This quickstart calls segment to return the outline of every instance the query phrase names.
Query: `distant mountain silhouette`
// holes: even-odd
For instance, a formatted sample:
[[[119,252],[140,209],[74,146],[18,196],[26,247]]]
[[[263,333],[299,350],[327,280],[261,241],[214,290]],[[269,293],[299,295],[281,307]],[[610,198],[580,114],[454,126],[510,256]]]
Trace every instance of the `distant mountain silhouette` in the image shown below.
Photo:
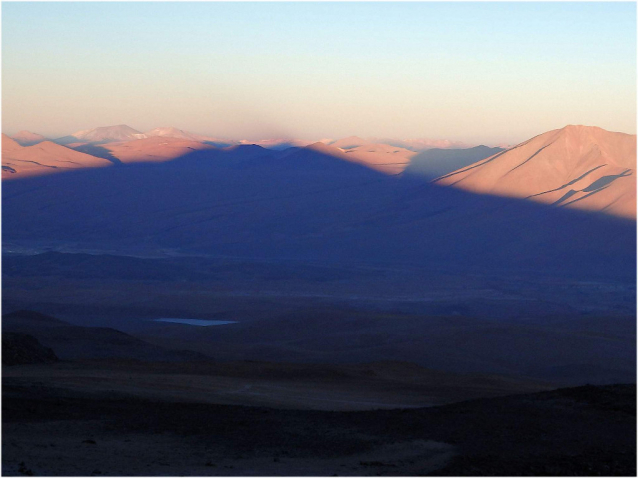
[[[409,164],[404,172],[407,175],[412,175],[419,176],[428,180],[432,180],[439,177],[470,165],[478,161],[503,151],[503,148],[491,148],[482,145],[466,149],[442,149],[438,148],[426,150],[411,157]]]
[[[108,126],[79,131],[69,136],[56,139],[55,141],[60,144],[67,144],[76,142],[95,143],[122,141],[127,141],[137,139],[141,139],[147,137],[143,133],[132,128],[126,125],[119,125],[115,126]]]
[[[12,136],[12,138],[22,146],[28,146],[40,143],[47,140],[47,138],[39,134],[34,133],[24,130]]]
[[[405,140],[393,138],[369,138],[365,139],[355,136],[349,137],[331,141],[326,143],[345,150],[376,144],[381,144],[386,146],[402,148],[414,152],[418,152],[436,148],[442,149],[465,148],[470,146],[462,142],[437,139],[409,139]]]
[[[462,142],[443,139],[429,139],[425,138],[404,140],[388,138],[381,138],[379,139],[375,139],[373,142],[386,144],[401,147],[416,152],[425,151],[431,149],[466,149],[472,146],[472,145]]]
[[[200,142],[209,141],[214,142],[219,140],[215,138],[210,137],[187,132],[174,127],[158,127],[144,133],[144,136],[148,138],[153,137],[167,137]]]
[[[304,147],[309,145],[314,142],[300,139],[291,139],[270,139],[255,141],[241,140],[235,144],[247,145],[248,144],[255,144],[264,148],[274,150],[284,150],[293,147]],[[216,143],[221,143],[221,140]]]
[[[564,206],[596,211],[632,218],[636,218],[636,135],[610,132],[596,127],[570,125],[560,129],[541,134],[510,149],[441,177],[437,182],[442,185],[453,186],[475,192],[530,199],[559,206]]]

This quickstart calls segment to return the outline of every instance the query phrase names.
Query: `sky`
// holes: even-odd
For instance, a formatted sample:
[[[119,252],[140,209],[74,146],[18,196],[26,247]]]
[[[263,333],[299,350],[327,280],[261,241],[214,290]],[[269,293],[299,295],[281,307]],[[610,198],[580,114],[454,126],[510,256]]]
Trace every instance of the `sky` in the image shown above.
[[[53,138],[100,126],[126,124],[143,132],[159,126],[173,126],[195,133],[234,139],[297,138],[312,140],[350,136],[446,139],[474,144],[514,144],[543,132],[570,124],[595,125],[614,131],[636,134],[636,3],[588,2],[547,3],[375,2],[315,3],[169,2],[2,2],[2,131],[9,134],[25,129]]]

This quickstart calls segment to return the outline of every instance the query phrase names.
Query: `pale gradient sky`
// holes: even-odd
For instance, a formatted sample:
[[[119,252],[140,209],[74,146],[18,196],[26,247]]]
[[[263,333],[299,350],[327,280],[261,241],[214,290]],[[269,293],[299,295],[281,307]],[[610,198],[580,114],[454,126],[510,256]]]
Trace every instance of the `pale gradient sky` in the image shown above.
[[[220,137],[254,139],[273,137],[334,138],[347,136],[411,138],[443,138],[471,143],[516,143],[542,132],[569,124],[595,125],[614,131],[636,133],[636,3],[216,3],[2,3],[2,131],[12,134],[24,128],[53,138],[98,126],[125,124],[143,131],[160,126],[174,126],[188,131]]]

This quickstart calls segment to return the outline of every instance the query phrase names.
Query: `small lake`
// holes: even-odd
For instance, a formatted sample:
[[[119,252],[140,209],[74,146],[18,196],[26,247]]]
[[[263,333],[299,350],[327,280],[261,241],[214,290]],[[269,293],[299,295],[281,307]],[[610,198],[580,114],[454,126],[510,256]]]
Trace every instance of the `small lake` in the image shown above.
[[[237,321],[211,320],[194,319],[172,318],[160,318],[156,319],[152,321],[161,322],[175,323],[196,326],[210,326],[232,324],[237,323]]]

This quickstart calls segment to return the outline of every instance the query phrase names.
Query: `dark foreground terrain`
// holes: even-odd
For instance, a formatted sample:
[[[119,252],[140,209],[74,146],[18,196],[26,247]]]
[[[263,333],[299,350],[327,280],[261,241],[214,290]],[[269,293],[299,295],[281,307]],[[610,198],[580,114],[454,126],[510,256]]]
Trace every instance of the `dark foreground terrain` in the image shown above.
[[[7,475],[282,475],[636,475],[636,385],[587,386],[536,393],[474,400],[429,408],[344,412],[293,410],[145,399],[108,391],[73,391],[34,384],[24,385],[18,379],[3,379],[2,474]]]

